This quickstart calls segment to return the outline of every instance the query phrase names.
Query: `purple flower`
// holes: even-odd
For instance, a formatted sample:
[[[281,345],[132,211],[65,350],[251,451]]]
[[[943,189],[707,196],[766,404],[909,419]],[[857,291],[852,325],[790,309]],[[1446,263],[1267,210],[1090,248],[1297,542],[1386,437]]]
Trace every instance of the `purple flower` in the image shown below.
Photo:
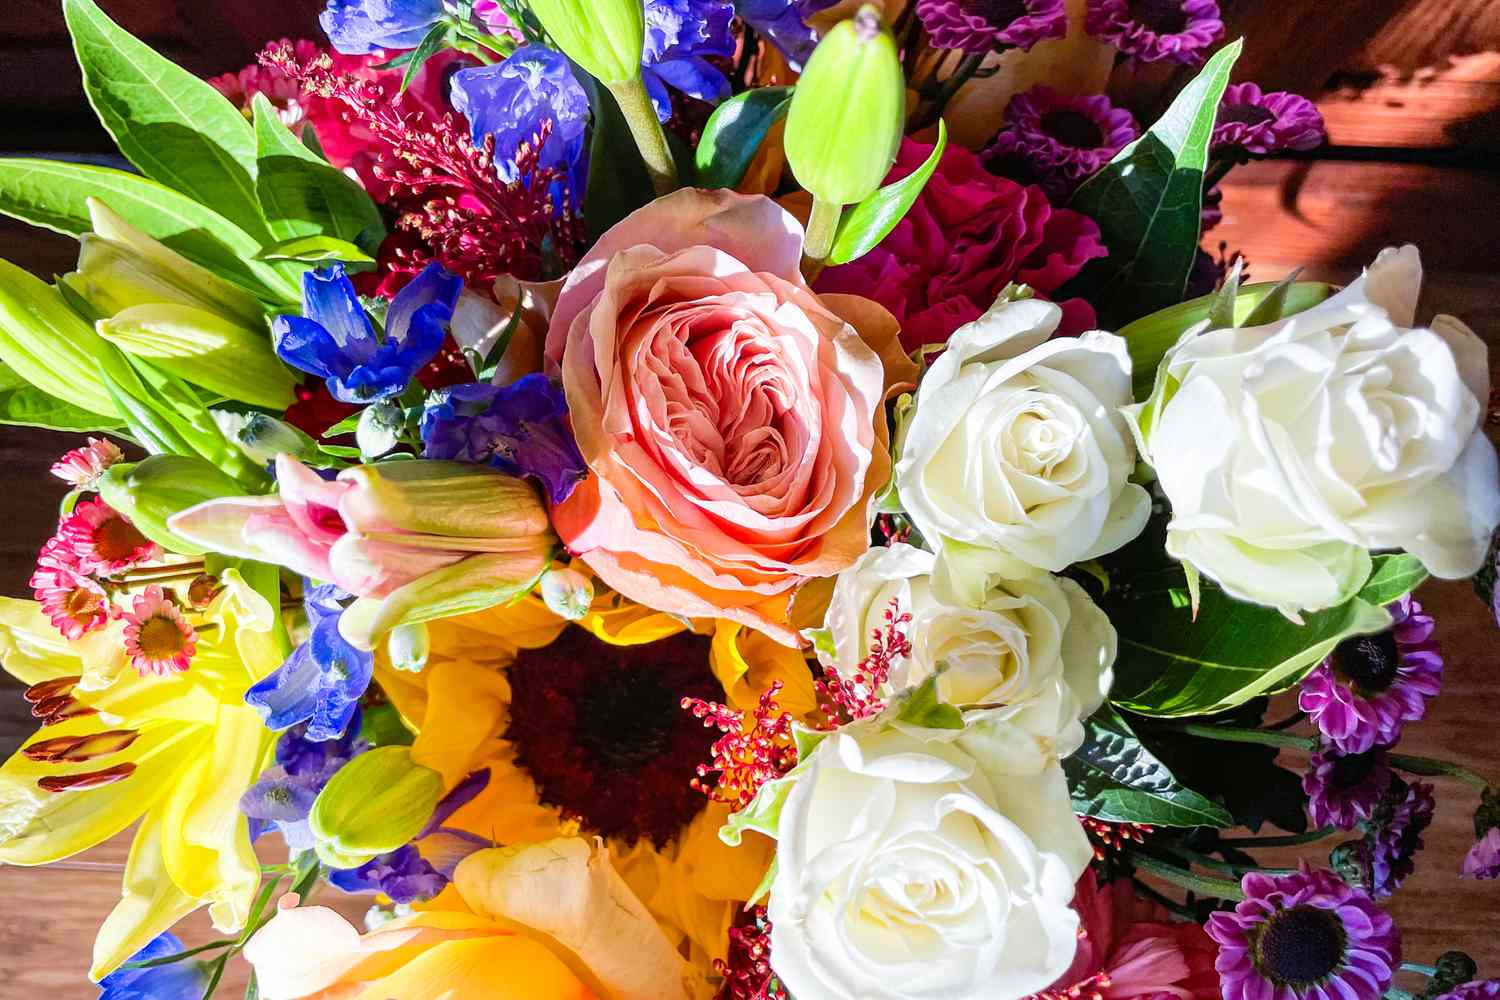
[[[807,22],[812,15],[832,5],[837,0],[739,0],[735,9],[746,24],[765,37],[786,56],[793,68],[800,70],[816,46],[817,36]]]
[[[1112,45],[1126,55],[1145,62],[1169,59],[1191,66],[1200,65],[1206,58],[1208,48],[1223,36],[1225,29],[1216,0],[1088,0],[1084,28],[1091,35]]]
[[[1041,84],[1012,98],[1005,112],[1006,125],[981,156],[990,171],[1023,183],[1038,182],[1053,203],[1062,203],[1081,183],[1108,163],[1121,149],[1139,136],[1141,131],[1129,111],[1114,107],[1105,95],[1071,96]]]
[[[730,27],[735,14],[734,5],[726,0],[648,0],[645,4],[645,36],[642,71],[643,81],[661,120],[667,121],[673,112],[666,88],[671,87],[699,100],[716,103],[730,96],[731,86],[723,72],[707,60],[711,58],[729,58],[734,54],[735,42]]]
[[[448,387],[434,394],[422,418],[421,429],[425,457],[491,465],[511,475],[524,475],[540,481],[553,505],[566,500],[588,471],[566,421],[567,409],[564,393],[544,375],[535,372],[505,386],[476,383]]]
[[[1226,90],[1220,105],[1212,141],[1214,148],[1238,147],[1252,154],[1263,155],[1284,150],[1309,150],[1323,143],[1327,136],[1323,117],[1312,102],[1302,96],[1288,92],[1263,93],[1255,83],[1231,84]]]
[[[555,204],[562,208],[562,187],[569,189],[574,207],[580,204],[586,181],[587,158],[582,155],[590,110],[587,94],[574,76],[568,60],[562,54],[539,44],[518,47],[511,55],[497,64],[461,69],[454,74],[450,83],[452,104],[470,123],[472,141],[479,146],[489,134],[495,137],[495,165],[500,177],[507,182],[517,181],[515,153],[521,144],[533,142],[546,120],[551,130],[540,150],[539,165],[567,177],[554,186]]]
[[[1435,1000],[1497,1000],[1500,996],[1500,979],[1470,981],[1460,985],[1449,991],[1439,995]]]
[[[263,772],[256,784],[246,791],[240,801],[240,809],[260,831],[270,826],[278,828],[291,852],[313,849],[314,841],[308,822],[308,815],[318,794],[334,773],[350,759],[369,748],[360,735],[360,717],[357,710],[343,735],[333,740],[313,740],[308,737],[306,725],[294,726],[281,735],[275,748],[275,765]]]
[[[1367,837],[1371,850],[1372,891],[1375,898],[1382,899],[1391,896],[1415,870],[1415,857],[1424,845],[1422,835],[1433,819],[1435,808],[1432,785],[1414,781],[1410,786],[1395,785],[1392,794],[1374,818],[1370,832]]]
[[[179,961],[143,968],[121,968],[102,979],[98,984],[100,991],[97,1000],[200,1000],[208,985],[207,969],[203,963],[185,959]],[[164,958],[184,951],[183,943],[171,932],[162,932],[130,957],[129,962],[139,962]]]
[[[1500,878],[1500,826],[1490,829],[1478,838],[1465,857],[1461,870],[1461,877],[1470,877],[1482,880]]]
[[[1302,681],[1298,703],[1316,725],[1327,741],[1344,753],[1362,753],[1377,744],[1391,746],[1399,740],[1404,723],[1421,719],[1425,713],[1426,700],[1439,694],[1444,663],[1433,639],[1433,619],[1423,612],[1420,604],[1408,596],[1388,607],[1396,622],[1384,633],[1346,639]]]
[[[342,593],[330,585],[309,590],[304,602],[310,625],[309,636],[280,667],[250,687],[244,700],[259,712],[267,727],[277,731],[305,721],[307,738],[313,741],[335,740],[345,735],[373,674],[373,653],[353,647],[337,630],[343,609],[337,600]]]
[[[1392,775],[1384,748],[1376,748],[1361,754],[1343,754],[1323,749],[1312,756],[1302,782],[1308,801],[1308,815],[1317,828],[1332,826],[1341,830],[1352,830],[1362,821],[1373,815],[1390,785]]]
[[[443,0],[328,0],[326,8],[320,15],[320,24],[337,51],[349,55],[361,55],[383,49],[414,49],[430,29],[444,14]]]
[[[365,403],[399,395],[440,349],[463,283],[437,263],[431,263],[396,295],[389,306],[383,334],[377,334],[341,264],[305,273],[303,284],[303,316],[280,315],[271,323],[276,353],[287,364],[325,379],[330,393],[342,403]]]
[[[1365,893],[1352,887],[1330,871],[1304,867],[1294,874],[1274,877],[1258,872],[1247,873],[1240,884],[1247,897],[1232,910],[1212,913],[1204,929],[1220,948],[1214,965],[1220,976],[1223,1000],[1380,1000],[1400,963],[1400,935],[1391,918]]]
[[[959,50],[975,55],[1009,48],[1029,49],[1040,41],[1063,37],[1067,30],[1067,14],[1063,0],[917,0],[916,11],[935,48]]]

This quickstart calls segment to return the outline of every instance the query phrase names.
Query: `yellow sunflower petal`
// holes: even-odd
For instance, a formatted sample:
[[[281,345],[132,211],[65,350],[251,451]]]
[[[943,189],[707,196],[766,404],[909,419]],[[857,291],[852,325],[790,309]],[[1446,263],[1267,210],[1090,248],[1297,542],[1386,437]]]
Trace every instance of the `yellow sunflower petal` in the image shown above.
[[[802,652],[785,646],[758,632],[721,618],[716,621],[710,652],[711,668],[725,690],[729,704],[743,711],[753,712],[761,695],[777,680],[784,685],[776,698],[782,708],[801,720],[816,710],[817,702],[811,671]]]
[[[477,996],[494,1000],[586,1000],[593,995],[544,946],[524,937],[498,935],[440,943],[422,953],[404,966],[355,995],[355,1000],[387,1000],[396,996],[404,1000],[466,1000]]]
[[[451,788],[471,772],[484,764],[506,724],[510,693],[508,681],[495,670],[465,661],[456,660],[430,664],[423,674],[427,677],[427,704],[422,726],[412,748],[412,761],[442,773],[446,787]]]

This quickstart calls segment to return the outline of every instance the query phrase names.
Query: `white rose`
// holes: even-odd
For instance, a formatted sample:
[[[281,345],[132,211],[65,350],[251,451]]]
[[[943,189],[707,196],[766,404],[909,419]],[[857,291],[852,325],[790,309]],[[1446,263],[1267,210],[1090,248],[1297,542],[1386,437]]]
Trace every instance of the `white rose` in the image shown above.
[[[895,478],[901,502],[921,534],[935,546],[953,540],[1005,553],[1019,563],[1012,576],[1030,567],[1053,571],[1113,551],[1138,535],[1148,519],[1151,504],[1144,488],[1126,481],[1135,467],[1135,448],[1119,409],[1132,401],[1130,361],[1123,340],[1104,331],[1049,341],[1062,315],[1056,304],[1033,299],[995,304],[983,317],[958,329],[920,384],[913,416],[903,438]]]
[[[870,652],[873,634],[884,634],[888,615],[910,614],[910,621],[901,626],[912,651],[893,660],[890,678],[893,693],[915,687],[936,673],[938,694],[948,704],[1005,706],[996,711],[1045,743],[1045,751],[1064,757],[1078,748],[1084,737],[1081,723],[1103,703],[1111,683],[1118,635],[1106,616],[1074,581],[1041,574],[1010,581],[999,575],[1005,560],[995,553],[963,547],[938,555],[903,544],[872,548],[837,578],[825,622],[828,634],[819,657],[849,680]]]
[[[1007,723],[989,720],[962,731],[908,730],[861,722],[827,737],[810,756],[783,803],[778,826],[777,870],[769,901],[772,966],[793,996],[827,1000],[1014,1000],[1043,989],[1065,971],[1074,956],[1078,919],[1070,905],[1076,881],[1091,859],[1091,850],[1071,807],[1063,773],[1054,758],[1037,768],[1009,766]]]
[[[1461,578],[1477,572],[1500,514],[1496,453],[1479,426],[1490,386],[1485,343],[1458,320],[1440,315],[1429,328],[1413,328],[1422,272],[1417,249],[1385,250],[1361,279],[1318,306],[1267,326],[1207,332],[1195,326],[1167,353],[1151,400],[1126,411],[1172,505],[1166,550],[1215,580],[1232,596],[1281,609],[1289,615],[1341,604],[1362,584],[1370,569],[1369,549],[1406,549],[1439,578]]]

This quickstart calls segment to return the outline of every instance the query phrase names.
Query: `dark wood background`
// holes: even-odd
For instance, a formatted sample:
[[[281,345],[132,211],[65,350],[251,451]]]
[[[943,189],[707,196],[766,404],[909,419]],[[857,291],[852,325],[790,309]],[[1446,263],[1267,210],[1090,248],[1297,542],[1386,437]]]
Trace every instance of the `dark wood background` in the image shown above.
[[[1347,281],[1384,246],[1413,241],[1421,246],[1428,274],[1423,313],[1450,312],[1468,321],[1494,348],[1500,345],[1500,7],[1498,0],[1220,0],[1232,33],[1248,40],[1236,77],[1318,96],[1332,135],[1329,147],[1304,157],[1256,164],[1236,171],[1225,187],[1224,222],[1207,240],[1246,252],[1254,280],[1274,279],[1299,266],[1309,277]],[[6,956],[0,998],[92,997],[82,975],[94,929],[116,899],[127,839],[117,840],[43,871],[0,867],[0,955]],[[55,0],[11,0],[0,33],[0,152],[109,152],[109,144],[87,108]],[[1441,789],[1438,816],[1417,874],[1393,904],[1411,961],[1429,962],[1444,949],[1461,946],[1475,956],[1487,976],[1500,976],[1500,883],[1460,882],[1455,872],[1472,838],[1473,793],[1456,784]],[[1430,584],[1420,595],[1437,616],[1448,663],[1445,691],[1426,721],[1408,731],[1405,749],[1455,759],[1500,779],[1500,751],[1494,721],[1500,713],[1497,624],[1464,584]],[[202,0],[103,0],[112,16],[197,73],[236,70],[272,37],[314,37],[317,0],[259,0],[209,3]],[[74,443],[65,435],[0,427],[0,463],[7,485],[0,502],[0,592],[23,597],[36,549],[51,530],[62,486],[45,473],[53,458]],[[0,254],[44,276],[72,268],[76,251],[73,242],[0,220]],[[9,679],[0,683],[0,752],[9,753],[33,724]],[[240,967],[227,979],[225,997],[245,980]],[[207,932],[201,913],[189,926],[188,937]]]

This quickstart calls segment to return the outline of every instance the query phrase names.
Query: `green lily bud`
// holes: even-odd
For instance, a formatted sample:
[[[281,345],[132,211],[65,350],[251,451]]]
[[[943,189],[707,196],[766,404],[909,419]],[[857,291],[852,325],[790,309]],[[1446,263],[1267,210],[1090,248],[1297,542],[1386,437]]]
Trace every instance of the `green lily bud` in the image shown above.
[[[529,0],[530,8],[560,50],[589,73],[607,86],[639,78],[644,44],[644,5],[642,0]]]
[[[311,830],[317,839],[317,853],[327,863],[339,867],[356,867],[374,856],[396,850],[416,837],[427,823],[444,790],[440,773],[412,761],[410,747],[394,745],[379,747],[355,757],[337,771],[316,798],[309,816]]]
[[[880,187],[896,158],[905,124],[905,81],[895,40],[882,23],[879,9],[867,3],[850,19],[840,22],[819,42],[794,89],[784,134],[785,155],[797,181],[817,199],[837,206],[862,201]]]
[[[253,405],[283,410],[293,402],[296,378],[276,356],[267,335],[199,307],[174,303],[158,303],[132,306],[96,323],[100,335],[131,355],[148,359],[158,368],[219,395]]]
[[[124,363],[116,351],[68,306],[56,289],[13,264],[0,259],[0,361],[42,392],[93,413],[115,417],[117,410],[99,374],[99,367]]]
[[[417,460],[388,462],[345,470],[339,477],[356,485],[346,494],[341,508],[347,521],[357,524],[383,524],[387,530],[442,536],[452,539],[509,539],[536,536],[551,537],[550,522],[536,489],[524,480],[498,473],[489,467],[449,461]],[[487,551],[489,547],[479,543],[473,551]]]
[[[195,456],[162,454],[149,457],[139,462],[113,465],[100,476],[94,487],[107,504],[124,514],[145,536],[172,551],[190,555],[204,555],[207,550],[184,539],[167,528],[167,519],[174,514],[208,500],[242,494],[243,486],[212,463]]]
[[[225,437],[234,444],[253,462],[263,466],[272,461],[281,453],[302,460],[310,458],[316,449],[313,440],[306,434],[290,424],[260,412],[242,413],[225,410],[211,410],[211,416]]]
[[[581,620],[589,613],[595,594],[592,581],[589,576],[569,567],[551,568],[543,574],[539,582],[538,589],[548,609],[560,617],[573,621]]]

